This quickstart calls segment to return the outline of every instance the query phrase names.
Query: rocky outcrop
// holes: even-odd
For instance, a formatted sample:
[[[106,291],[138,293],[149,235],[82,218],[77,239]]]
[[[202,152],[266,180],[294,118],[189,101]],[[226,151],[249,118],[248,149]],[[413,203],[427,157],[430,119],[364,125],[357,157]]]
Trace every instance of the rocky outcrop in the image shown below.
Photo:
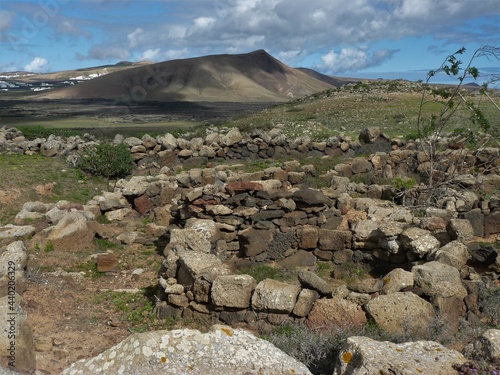
[[[206,333],[190,329],[185,329],[169,331],[157,331],[132,335],[115,346],[93,358],[78,361],[63,371],[62,375],[94,374],[163,375],[193,374],[206,375],[235,374],[289,375],[290,374],[307,375],[311,374],[307,367],[287,355],[267,341],[258,338],[247,331],[219,325],[213,327],[211,331]]]
[[[413,375],[426,374],[445,375],[454,374],[453,365],[465,362],[465,358],[461,353],[447,348],[433,341],[420,341],[397,344],[390,342],[381,342],[365,337],[354,336],[347,339],[338,356],[337,364],[333,375],[389,374],[402,374]]]

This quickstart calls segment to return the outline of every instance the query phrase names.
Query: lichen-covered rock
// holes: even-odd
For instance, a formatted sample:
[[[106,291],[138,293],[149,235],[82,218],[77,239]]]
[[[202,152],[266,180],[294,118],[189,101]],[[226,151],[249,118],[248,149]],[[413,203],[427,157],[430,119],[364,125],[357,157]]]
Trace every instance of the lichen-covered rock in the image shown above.
[[[28,263],[28,253],[23,241],[16,241],[9,244],[0,254],[0,287],[4,288],[7,292],[7,285],[11,275],[17,282],[19,282],[23,279],[24,273]]]
[[[429,233],[427,233],[410,242],[408,246],[411,252],[420,258],[424,257],[427,253],[432,252],[440,248],[440,244],[439,240]]]
[[[386,295],[381,295],[373,299],[365,305],[366,311],[381,329],[390,334],[398,335],[411,334],[416,336],[425,338],[429,334],[428,329],[431,323],[436,316],[433,306],[428,302],[411,292],[398,292]]]
[[[456,268],[460,270],[460,269],[466,265],[468,258],[468,250],[466,245],[459,241],[455,240],[447,244],[439,249],[429,258]]]
[[[375,221],[369,220],[362,220],[354,224],[352,228],[354,240],[358,242],[373,242],[378,243],[379,232],[378,231],[378,225]]]
[[[468,294],[462,284],[459,271],[455,268],[449,265],[434,261],[412,267],[412,272],[414,275],[414,282],[417,287],[421,288],[426,295],[433,297],[445,297],[458,296],[463,298]]]
[[[257,373],[261,375],[311,375],[307,367],[278,349],[269,342],[258,338],[249,332],[241,329],[235,329],[225,326],[215,325],[209,333],[202,333],[197,330],[187,329],[150,332],[131,335],[120,343],[93,358],[80,360],[63,371],[62,375],[82,375],[86,374],[101,375],[113,374],[132,375],[177,375],[182,374],[205,375],[236,374]]]
[[[465,357],[460,353],[452,349],[448,349],[440,344],[432,341],[420,341],[397,344],[390,342],[379,342],[367,337],[355,336],[347,339],[338,356],[337,364],[333,375],[354,375],[377,374],[419,375],[423,374],[448,375],[457,373],[452,366],[466,361]]]
[[[221,275],[216,278],[212,284],[211,293],[212,301],[216,306],[238,308],[249,308],[252,293],[256,286],[256,281],[251,275]]]
[[[240,132],[238,128],[234,127],[227,134],[222,137],[222,141],[225,146],[231,146],[243,140],[243,137]]]
[[[474,236],[474,232],[473,228],[471,224],[468,220],[464,219],[450,219],[447,226],[447,231],[450,236],[453,240],[458,240],[462,242],[466,243],[472,240]]]
[[[145,193],[147,189],[149,184],[148,180],[148,176],[134,176],[129,179],[125,183],[122,190],[122,194],[125,196],[139,196]]]
[[[390,272],[382,278],[382,284],[383,284],[381,292],[383,294],[389,294],[398,292],[405,288],[413,286],[414,282],[413,273],[404,270],[400,268],[396,268]]]
[[[16,240],[25,239],[29,237],[34,234],[36,230],[35,227],[28,225],[19,226],[10,224],[0,227],[0,243],[4,242],[8,243]]]
[[[97,200],[100,208],[103,212],[129,207],[128,203],[124,196],[119,192],[103,192],[102,196],[98,197]]]
[[[252,305],[254,309],[259,310],[280,313],[291,313],[295,305],[299,293],[301,289],[299,285],[293,285],[271,279],[265,279],[256,286],[252,299]]]

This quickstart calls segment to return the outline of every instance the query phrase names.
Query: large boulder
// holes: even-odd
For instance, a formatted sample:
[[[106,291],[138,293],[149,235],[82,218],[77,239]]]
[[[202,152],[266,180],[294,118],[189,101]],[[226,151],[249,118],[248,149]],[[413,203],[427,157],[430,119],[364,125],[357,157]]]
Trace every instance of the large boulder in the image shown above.
[[[468,258],[468,250],[466,245],[459,241],[455,240],[447,244],[436,251],[430,258],[437,261],[451,266],[456,268],[460,270],[462,268],[466,265]]]
[[[209,333],[202,333],[198,330],[186,329],[167,331],[161,331],[133,334],[118,344],[93,358],[80,360],[63,371],[62,375],[84,375],[88,374],[101,375],[113,374],[132,375],[175,375],[182,374],[205,375],[238,374],[257,373],[263,375],[311,375],[307,367],[278,349],[269,342],[258,338],[249,332],[241,329],[235,329],[225,326],[215,325]]]
[[[191,219],[186,222],[186,227],[182,229],[172,229],[170,233],[171,237],[166,249],[173,249],[178,252],[180,251],[189,250],[205,253],[211,253],[212,245],[216,241],[218,233],[215,221],[203,219]]]
[[[465,357],[460,353],[452,349],[448,349],[440,344],[432,341],[420,341],[397,344],[390,342],[381,342],[365,337],[355,336],[347,339],[338,356],[337,364],[333,375],[391,374],[408,375],[419,375],[424,374],[443,375],[456,374],[453,365],[465,362]]]
[[[92,228],[88,224],[88,220],[84,212],[78,211],[73,211],[64,216],[52,229],[46,239],[47,243],[52,243],[54,249],[64,251],[74,251],[92,248],[93,244],[93,240],[95,233]]]
[[[418,337],[428,337],[428,329],[436,316],[433,306],[428,302],[411,292],[397,292],[386,295],[381,295],[369,301],[365,306],[366,310],[369,315],[381,329],[391,335],[402,336],[408,334]]]
[[[467,292],[462,284],[459,271],[455,267],[435,261],[412,267],[412,272],[414,275],[414,282],[416,286],[422,289],[423,293],[431,297],[448,297],[455,296],[463,298],[467,295]]]
[[[306,321],[306,325],[311,329],[328,331],[330,330],[360,328],[364,326],[367,322],[366,315],[362,309],[358,304],[339,297],[334,297],[332,298],[324,298],[316,300],[312,309],[310,312]]]

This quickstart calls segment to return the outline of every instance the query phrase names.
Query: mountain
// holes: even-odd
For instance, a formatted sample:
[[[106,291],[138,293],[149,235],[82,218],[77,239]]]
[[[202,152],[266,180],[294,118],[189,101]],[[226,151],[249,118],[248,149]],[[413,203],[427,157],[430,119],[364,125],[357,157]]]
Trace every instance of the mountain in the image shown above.
[[[258,50],[250,53],[232,55],[228,54],[167,61],[114,72],[71,86],[45,92],[37,97],[50,99],[87,98],[103,98],[108,99],[162,101],[201,101],[224,102],[255,102],[284,101],[318,92],[332,87],[332,84],[290,67],[276,59],[263,50]]]

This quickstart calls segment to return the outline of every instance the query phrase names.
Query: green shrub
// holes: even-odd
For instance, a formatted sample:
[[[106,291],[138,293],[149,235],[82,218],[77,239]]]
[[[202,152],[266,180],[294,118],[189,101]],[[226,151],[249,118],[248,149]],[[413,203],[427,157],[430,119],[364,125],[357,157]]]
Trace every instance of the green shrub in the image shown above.
[[[121,144],[101,143],[94,147],[90,147],[83,151],[78,160],[78,167],[83,170],[95,176],[105,177],[109,183],[110,179],[124,177],[130,174],[133,169],[133,160],[129,149],[126,144]]]
[[[415,179],[407,177],[395,177],[392,181],[392,183],[394,187],[397,191],[407,190],[412,188],[416,185],[417,181]]]

